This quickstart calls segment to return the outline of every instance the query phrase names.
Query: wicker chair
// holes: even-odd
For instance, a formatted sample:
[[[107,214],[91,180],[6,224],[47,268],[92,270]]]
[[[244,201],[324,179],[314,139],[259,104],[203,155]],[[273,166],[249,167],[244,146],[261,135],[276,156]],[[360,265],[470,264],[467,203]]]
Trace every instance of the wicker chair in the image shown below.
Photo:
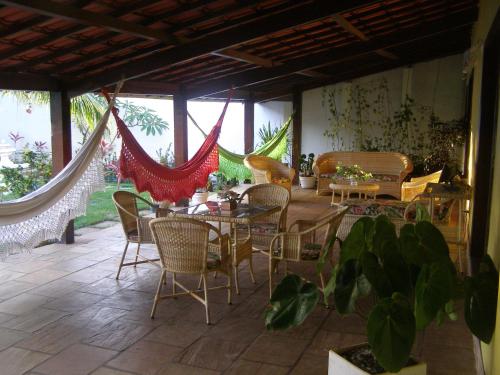
[[[284,261],[285,265],[285,273],[287,273],[287,261],[298,262],[315,262],[319,259],[331,236],[336,236],[337,231],[347,209],[347,207],[343,208],[336,208],[334,212],[316,221],[300,220],[295,221],[290,227],[288,232],[284,232],[280,233],[274,237],[270,245],[269,252],[269,291],[271,297],[273,284],[272,277],[278,262]],[[322,272],[320,276],[321,289],[323,290],[325,286],[325,282]]]
[[[295,173],[295,169],[288,167],[276,160],[266,156],[252,155],[248,155],[244,160],[244,165],[251,171],[255,184],[271,183],[283,186],[290,192]]]
[[[253,249],[259,251],[268,250],[271,240],[277,233],[286,231],[287,210],[290,199],[290,192],[285,188],[281,186],[273,184],[259,184],[251,187],[244,191],[239,199],[241,201],[247,198],[249,205],[274,206],[281,206],[281,211],[261,219],[257,222],[253,223],[250,227]],[[240,231],[247,231],[247,226],[239,226],[236,228]]]
[[[181,295],[190,295],[205,306],[206,318],[206,323],[210,325],[210,319],[207,293],[208,289],[227,289],[228,304],[231,304],[231,247],[229,235],[222,235],[218,229],[207,223],[192,219],[169,217],[152,220],[149,225],[159,252],[162,270],[150,318],[154,318],[158,303],[162,299],[174,297]],[[176,274],[196,274],[201,276],[200,285],[203,280],[204,299],[199,296],[200,290],[191,290],[176,280]],[[207,275],[212,272],[220,272],[227,275],[227,284],[210,288],[207,288]],[[166,272],[172,273],[172,294],[161,295],[161,290],[166,278]],[[217,237],[210,242],[209,237],[212,232]],[[178,286],[183,292],[176,292]]]
[[[425,176],[411,178],[410,182],[403,182],[401,189],[401,200],[409,202],[415,199],[418,195],[423,193],[428,182],[429,183],[438,183],[442,174],[442,170],[433,173]]]
[[[152,208],[155,208],[157,216],[166,216],[171,210],[165,208],[159,209],[153,204],[136,194],[126,191],[117,191],[111,196],[118,212],[126,240],[126,243],[116,277],[118,280],[122,267],[131,265],[135,266],[142,263],[159,261],[159,258],[153,259],[149,259],[145,258],[140,255],[140,248],[141,244],[150,244],[154,243],[149,226],[149,222],[152,218],[140,217],[137,205],[138,200],[143,202]],[[130,243],[137,243],[135,261],[124,263],[128,247]],[[139,261],[139,257],[144,259]]]

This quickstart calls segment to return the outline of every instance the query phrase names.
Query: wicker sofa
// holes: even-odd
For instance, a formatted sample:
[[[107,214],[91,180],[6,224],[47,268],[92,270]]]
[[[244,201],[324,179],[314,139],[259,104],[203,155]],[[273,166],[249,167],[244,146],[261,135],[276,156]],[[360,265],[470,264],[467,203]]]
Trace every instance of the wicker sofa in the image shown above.
[[[348,152],[337,151],[320,154],[314,162],[313,169],[314,173],[317,178],[317,195],[331,193],[329,186],[331,182],[331,178],[334,174],[338,163],[340,162],[344,165],[352,165],[357,164],[366,171],[372,173],[376,182],[380,185],[380,191],[376,194],[387,194],[399,199],[401,198],[401,185],[404,179],[413,169],[413,165],[408,156],[399,153],[391,152]]]

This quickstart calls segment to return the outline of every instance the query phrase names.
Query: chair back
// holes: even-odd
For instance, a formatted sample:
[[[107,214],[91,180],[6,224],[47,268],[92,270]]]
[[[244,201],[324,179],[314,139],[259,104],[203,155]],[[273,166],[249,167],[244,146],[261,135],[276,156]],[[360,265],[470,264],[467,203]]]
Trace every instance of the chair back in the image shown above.
[[[149,224],[158,250],[161,263],[163,268],[170,272],[183,273],[202,273],[206,270],[210,225],[206,223],[192,219],[171,217],[152,219]]]
[[[315,222],[309,222],[306,226],[300,227],[297,233],[293,232],[285,233],[281,238],[281,247],[284,251],[283,258],[288,260],[299,261],[301,258],[301,252],[305,249],[309,249],[324,250],[329,241],[332,236],[336,236],[337,231],[348,208],[346,206],[341,208],[335,208],[335,211],[319,219]]]
[[[113,192],[112,198],[120,218],[121,223],[123,229],[126,236],[133,231],[138,231],[137,224],[138,211],[137,204],[136,194],[126,191],[120,191]]]
[[[272,158],[266,156],[256,155],[247,155],[244,160],[244,165],[251,170],[254,179],[256,184],[271,182],[267,180],[267,173],[270,172],[273,177],[290,178],[290,168],[286,166],[280,162]]]
[[[242,193],[242,200],[246,195],[248,198],[248,203],[251,205],[274,206],[281,206],[281,211],[258,220],[261,222],[278,224],[280,229],[286,230],[286,221],[287,211],[290,199],[290,192],[285,188],[279,185],[266,183],[253,186],[249,188]]]

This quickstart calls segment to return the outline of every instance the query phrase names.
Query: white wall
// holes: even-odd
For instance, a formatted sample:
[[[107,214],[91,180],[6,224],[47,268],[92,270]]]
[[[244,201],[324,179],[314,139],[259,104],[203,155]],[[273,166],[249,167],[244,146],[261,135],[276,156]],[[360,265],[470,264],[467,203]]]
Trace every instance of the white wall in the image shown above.
[[[357,84],[364,85],[383,78],[387,80],[392,111],[398,110],[406,94],[415,99],[416,104],[434,108],[434,112],[443,120],[459,119],[463,116],[464,98],[464,82],[462,78],[463,56],[460,54],[436,60],[417,64],[407,68],[400,68],[356,79],[351,82],[337,84],[336,87],[347,87],[351,84]],[[323,105],[323,91],[333,86],[328,86],[303,92],[302,121],[302,152],[306,153],[313,152],[317,154],[323,152],[332,151],[331,140],[322,134],[329,128],[328,113],[327,107]]]

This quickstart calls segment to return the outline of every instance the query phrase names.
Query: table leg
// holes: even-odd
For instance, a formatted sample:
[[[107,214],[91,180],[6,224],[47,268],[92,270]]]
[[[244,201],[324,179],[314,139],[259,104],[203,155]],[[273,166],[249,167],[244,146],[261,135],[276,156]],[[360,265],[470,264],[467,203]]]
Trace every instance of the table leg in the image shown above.
[[[335,192],[334,188],[333,190],[332,188],[332,192],[331,205],[332,205],[334,204]]]

